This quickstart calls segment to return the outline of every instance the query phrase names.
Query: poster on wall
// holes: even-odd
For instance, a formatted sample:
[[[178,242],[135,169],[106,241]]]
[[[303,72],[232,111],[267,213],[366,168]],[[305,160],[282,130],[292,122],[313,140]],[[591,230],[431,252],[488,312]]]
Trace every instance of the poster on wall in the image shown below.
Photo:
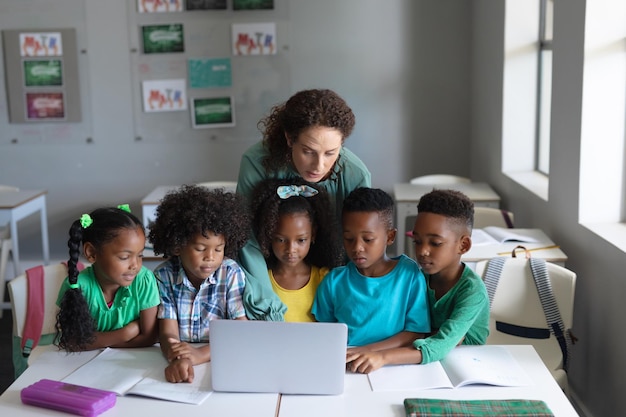
[[[166,80],[160,80],[142,81],[143,106],[144,112],[159,112],[187,110],[187,101],[185,87],[185,79],[170,79]]]
[[[202,128],[235,127],[235,118],[233,102],[233,98],[229,96],[223,97],[201,98],[190,98],[191,105],[192,127],[197,129]]]
[[[272,55],[276,54],[276,27],[275,23],[247,23],[243,24],[232,24],[233,55],[239,56],[244,55]]]
[[[233,0],[233,10],[269,10],[274,9],[274,0]]]
[[[62,60],[23,60],[24,87],[45,86],[63,86],[63,81]]]
[[[173,53],[184,52],[184,32],[182,24],[168,24],[164,25],[150,25],[142,26],[143,52],[145,54],[168,53]]]
[[[171,12],[179,12],[183,11],[183,4],[184,0],[137,0],[137,4],[139,13],[148,13]]]
[[[26,118],[31,121],[40,121],[63,120],[65,119],[65,109],[64,96],[62,92],[53,92],[49,93],[26,93]]]
[[[232,81],[231,62],[230,58],[215,58],[211,59],[188,59],[189,84],[190,88],[213,88],[228,87],[232,86]]]
[[[226,0],[186,0],[186,4],[185,8],[189,11],[200,10],[226,10],[227,6]]]
[[[27,32],[19,34],[20,50],[21,57],[39,57],[62,56],[63,52],[62,38],[60,32]]]

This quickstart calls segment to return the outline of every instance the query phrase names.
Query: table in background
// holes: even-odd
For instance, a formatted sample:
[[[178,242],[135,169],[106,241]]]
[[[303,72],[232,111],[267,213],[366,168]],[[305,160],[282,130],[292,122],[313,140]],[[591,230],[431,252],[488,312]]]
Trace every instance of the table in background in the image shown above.
[[[533,385],[524,387],[508,387],[477,385],[451,389],[435,389],[404,391],[372,392],[368,377],[361,374],[346,374],[344,395],[331,396],[282,395],[278,417],[317,417],[322,416],[345,417],[406,417],[403,402],[404,398],[431,398],[457,400],[503,399],[528,399],[545,401],[556,417],[579,416],[574,408],[556,382],[532,346],[528,345],[506,345],[507,348],[531,378]]]
[[[404,183],[399,183],[394,185],[394,198],[396,205],[396,226],[398,230],[396,240],[396,255],[404,253],[405,236],[408,229],[406,222],[407,217],[417,215],[417,204],[422,195],[426,194],[434,189],[453,189],[461,192],[465,194],[473,201],[476,206],[481,206],[499,208],[500,204],[500,197],[492,188],[488,183],[473,182],[471,183],[431,184],[427,185]]]
[[[47,217],[46,202],[46,190],[22,190],[18,191],[0,192],[0,225],[9,224],[11,234],[13,258],[17,267],[17,276],[24,272],[20,262],[19,247],[18,222],[23,219],[38,212],[40,213],[40,223],[42,242],[42,251],[44,264],[49,264],[49,247]]]
[[[147,195],[141,200],[142,212],[142,221],[146,230],[150,221],[155,219],[156,214],[156,210],[161,201],[167,192],[175,190],[180,186],[170,185],[168,186],[158,186],[154,189]]]
[[[130,416],[171,417],[178,416],[193,417],[224,416],[235,417],[260,416],[275,417],[277,413],[279,394],[256,394],[222,393],[214,392],[200,405],[185,404],[136,396],[118,396],[115,406],[101,415],[108,417],[118,416],[123,417]],[[34,416],[62,416],[61,412],[22,404],[20,397],[20,390],[44,378],[56,380],[61,380],[94,357],[100,351],[92,351],[72,354],[49,352],[40,356],[0,397],[0,415],[13,417]],[[160,349],[156,346],[144,349]]]

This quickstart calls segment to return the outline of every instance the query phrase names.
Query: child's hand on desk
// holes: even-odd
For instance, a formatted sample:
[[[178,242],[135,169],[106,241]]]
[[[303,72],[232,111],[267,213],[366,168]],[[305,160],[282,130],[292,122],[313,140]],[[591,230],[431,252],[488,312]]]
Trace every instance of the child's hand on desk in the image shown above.
[[[176,383],[185,382],[193,383],[194,375],[194,371],[193,366],[191,360],[187,359],[175,359],[166,367],[165,372],[165,377],[168,382]]]
[[[385,365],[385,362],[383,353],[378,351],[369,351],[357,348],[348,349],[346,357],[347,369],[352,372],[359,373],[369,373],[376,370]]]
[[[171,362],[177,359],[191,359],[192,356],[195,349],[185,342],[181,342],[178,340],[171,338],[167,340],[170,344],[167,354],[167,361]]]

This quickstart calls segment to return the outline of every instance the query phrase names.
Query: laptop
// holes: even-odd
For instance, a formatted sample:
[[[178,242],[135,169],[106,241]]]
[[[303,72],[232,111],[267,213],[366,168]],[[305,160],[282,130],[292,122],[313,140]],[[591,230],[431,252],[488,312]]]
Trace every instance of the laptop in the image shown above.
[[[341,323],[310,323],[226,320],[212,320],[210,324],[211,370],[213,391],[294,394],[317,394],[334,395],[343,393],[346,366],[347,326]]]

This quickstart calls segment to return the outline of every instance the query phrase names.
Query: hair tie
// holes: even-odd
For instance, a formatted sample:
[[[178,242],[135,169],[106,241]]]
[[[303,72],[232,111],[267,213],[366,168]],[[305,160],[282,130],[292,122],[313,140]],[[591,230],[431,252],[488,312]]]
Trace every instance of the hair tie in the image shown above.
[[[80,221],[82,228],[88,228],[93,222],[93,220],[89,214],[84,214],[80,217]]]
[[[131,208],[130,210],[129,204],[121,204],[117,206],[117,208],[124,211],[128,213],[131,213]]]
[[[71,284],[69,285],[70,289],[79,289],[79,284],[77,283],[73,283],[75,284]]]
[[[291,185],[287,186],[279,186],[277,189],[277,193],[281,199],[287,199],[291,197],[297,196],[310,197],[318,194],[318,190],[306,185],[297,186],[295,185]]]

